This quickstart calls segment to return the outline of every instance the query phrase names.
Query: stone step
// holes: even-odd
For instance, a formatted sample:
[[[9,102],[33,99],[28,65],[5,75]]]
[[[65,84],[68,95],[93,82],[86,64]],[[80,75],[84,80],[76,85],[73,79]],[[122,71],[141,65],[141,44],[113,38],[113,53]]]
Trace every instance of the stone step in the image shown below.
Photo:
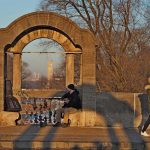
[[[60,128],[55,127],[51,127],[49,126],[42,128],[35,126],[28,126],[24,127],[14,127],[0,128],[0,150],[31,150],[29,149],[38,150],[46,150],[50,149],[55,150],[70,150],[68,149],[75,150],[129,150],[149,150],[150,148],[150,137],[143,137],[138,134],[137,129],[132,128],[132,129],[110,128],[97,128],[75,127],[69,127],[65,128],[59,127]]]
[[[94,142],[96,143],[85,142],[87,143],[81,142],[47,142],[36,142],[38,141],[31,143],[26,142],[12,143],[6,142],[1,145],[0,150],[31,150],[29,149],[36,150],[149,150],[150,147],[149,147],[144,144],[133,143],[131,147],[129,143],[105,143],[107,142],[102,143]]]

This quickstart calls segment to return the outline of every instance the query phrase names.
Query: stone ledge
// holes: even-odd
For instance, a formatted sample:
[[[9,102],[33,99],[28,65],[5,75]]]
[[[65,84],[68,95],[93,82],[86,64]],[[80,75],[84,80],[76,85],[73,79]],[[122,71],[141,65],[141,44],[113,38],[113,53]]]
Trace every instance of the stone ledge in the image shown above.
[[[103,142],[105,143],[99,143],[95,141],[95,142],[61,142],[51,142],[37,141],[31,142],[33,143],[23,141],[15,142],[6,141],[4,142],[0,142],[0,149],[7,149],[13,150],[14,148],[18,150],[24,149],[25,150],[31,149],[34,150],[44,150],[53,149],[53,150],[57,149],[61,150],[63,149],[67,150],[71,149],[75,149],[90,150],[88,149],[95,150],[99,149],[101,150],[105,149],[110,150],[114,149],[115,150],[145,150],[146,146],[148,148],[150,147],[144,143],[132,143],[132,149],[131,146],[128,142],[126,143],[109,143]]]
[[[82,118],[82,110],[81,112],[80,110],[72,114],[69,114],[69,118],[71,121],[71,125],[69,126],[83,126],[82,123],[83,122],[81,118]]]
[[[19,115],[18,112],[9,112],[1,111],[0,114],[0,126],[16,126],[15,120],[18,119]]]
[[[74,127],[62,128],[50,127],[50,126],[42,128],[34,126],[27,127],[27,126],[19,126],[14,127],[4,127],[0,128],[0,150],[10,149],[11,150],[23,150],[27,150],[31,149],[36,150],[50,150],[48,149],[57,150],[70,150],[68,149],[77,150],[90,150],[88,149],[95,150],[130,150],[145,150],[145,149],[149,150],[150,148],[150,137],[144,137],[139,135],[138,132],[137,128],[121,129],[123,128],[96,128]],[[150,130],[148,130],[149,134]]]

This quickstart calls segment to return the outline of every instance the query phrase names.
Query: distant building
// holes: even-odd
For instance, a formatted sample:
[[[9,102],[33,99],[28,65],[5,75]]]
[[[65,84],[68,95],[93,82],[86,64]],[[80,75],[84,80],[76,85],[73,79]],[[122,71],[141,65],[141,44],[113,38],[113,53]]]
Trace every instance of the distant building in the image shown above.
[[[32,81],[39,81],[40,79],[40,74],[35,72],[34,72],[32,77]]]
[[[53,78],[53,62],[52,61],[48,61],[48,81],[52,80]]]

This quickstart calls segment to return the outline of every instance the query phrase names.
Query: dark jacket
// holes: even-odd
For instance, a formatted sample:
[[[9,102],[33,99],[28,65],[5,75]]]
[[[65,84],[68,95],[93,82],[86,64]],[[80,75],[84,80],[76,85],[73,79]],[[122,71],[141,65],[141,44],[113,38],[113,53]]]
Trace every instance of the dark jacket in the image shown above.
[[[141,113],[144,114],[148,113],[149,115],[150,111],[150,95],[142,93],[143,94],[139,94],[138,96],[140,100],[141,106]]]
[[[62,99],[67,98],[69,99],[69,103],[65,103],[63,107],[64,108],[72,107],[77,109],[81,109],[82,104],[81,103],[80,96],[79,98],[79,93],[76,89],[74,92],[70,94],[69,92],[63,95],[62,98]]]

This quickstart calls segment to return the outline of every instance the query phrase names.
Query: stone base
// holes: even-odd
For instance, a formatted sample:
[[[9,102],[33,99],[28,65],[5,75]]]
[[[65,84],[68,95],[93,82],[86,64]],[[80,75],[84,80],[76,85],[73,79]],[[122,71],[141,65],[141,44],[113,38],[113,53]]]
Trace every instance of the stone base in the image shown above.
[[[16,126],[15,120],[19,118],[19,113],[17,112],[9,112],[1,111],[0,114],[0,126]]]
[[[69,114],[69,118],[71,121],[71,125],[69,126],[74,126],[75,127],[79,126],[86,127],[94,127],[95,125],[95,119],[94,121],[95,117],[95,113],[94,113],[91,111],[80,111],[80,110],[72,114]]]
[[[71,126],[75,126],[73,127],[77,126],[75,127],[80,126],[85,126],[85,123],[83,117],[83,112],[81,111],[77,111],[77,112],[70,114],[69,113],[69,118],[71,121],[70,127]]]

